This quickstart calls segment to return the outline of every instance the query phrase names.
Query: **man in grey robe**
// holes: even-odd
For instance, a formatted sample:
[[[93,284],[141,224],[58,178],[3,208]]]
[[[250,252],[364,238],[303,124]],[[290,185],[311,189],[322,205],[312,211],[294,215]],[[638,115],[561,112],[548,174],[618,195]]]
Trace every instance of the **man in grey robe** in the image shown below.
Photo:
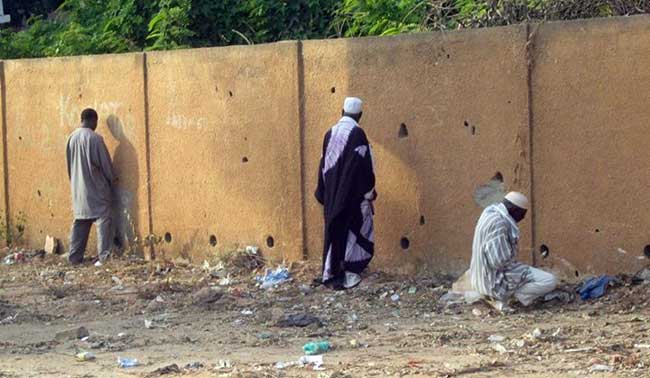
[[[473,242],[471,266],[469,272],[472,290],[485,297],[497,310],[509,310],[508,301],[513,297],[525,306],[529,305],[536,299],[554,290],[557,284],[557,278],[552,274],[524,264],[517,261],[520,232],[517,224],[523,220],[528,208],[528,200],[522,193],[512,192],[507,194],[503,202],[488,206],[483,212],[476,227]]]
[[[74,265],[82,263],[92,223],[96,224],[98,253],[99,260],[95,266],[100,266],[110,256],[112,241],[112,221],[111,217],[112,195],[112,189],[117,179],[114,174],[111,159],[102,136],[95,132],[98,122],[98,115],[94,109],[85,109],[81,114],[81,126],[71,134],[67,143],[67,166],[71,187],[74,220],[72,226],[69,256],[69,262]]]

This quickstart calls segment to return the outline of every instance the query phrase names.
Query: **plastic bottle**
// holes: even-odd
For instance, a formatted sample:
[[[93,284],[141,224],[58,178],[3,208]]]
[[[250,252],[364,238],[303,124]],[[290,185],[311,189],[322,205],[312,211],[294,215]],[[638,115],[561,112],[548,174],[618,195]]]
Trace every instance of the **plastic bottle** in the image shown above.
[[[135,367],[139,365],[139,361],[136,359],[124,358],[118,357],[118,366],[122,368],[128,368]]]
[[[81,352],[77,354],[76,357],[78,361],[92,361],[96,359],[96,357],[93,353],[89,352]]]
[[[308,355],[315,355],[324,353],[330,350],[331,346],[329,342],[327,341],[322,341],[318,342],[312,342],[308,343],[303,346],[303,351]]]

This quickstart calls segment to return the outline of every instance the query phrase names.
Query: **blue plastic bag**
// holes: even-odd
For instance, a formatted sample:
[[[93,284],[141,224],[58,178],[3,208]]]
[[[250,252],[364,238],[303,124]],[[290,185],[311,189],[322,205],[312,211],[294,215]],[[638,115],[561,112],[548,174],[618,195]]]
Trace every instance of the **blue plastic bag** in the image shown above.
[[[586,300],[598,298],[604,295],[610,282],[615,280],[613,276],[602,275],[602,276],[591,278],[582,283],[578,290],[579,293],[582,300]]]

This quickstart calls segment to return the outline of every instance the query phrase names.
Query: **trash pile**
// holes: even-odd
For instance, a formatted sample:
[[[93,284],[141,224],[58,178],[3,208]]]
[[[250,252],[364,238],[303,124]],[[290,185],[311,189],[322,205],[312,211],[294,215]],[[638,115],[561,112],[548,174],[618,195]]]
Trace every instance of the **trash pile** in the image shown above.
[[[462,278],[453,284],[447,276],[407,277],[374,272],[365,275],[361,284],[353,290],[338,293],[310,283],[319,274],[319,264],[299,263],[268,266],[256,247],[247,247],[196,265],[185,259],[150,262],[118,258],[98,270],[92,266],[70,267],[49,254],[43,259],[14,260],[16,251],[9,252],[15,264],[0,266],[0,283],[5,284],[0,306],[0,350],[15,353],[51,353],[81,370],[93,366],[146,377],[211,374],[218,376],[312,376],[320,378],[370,376],[524,376],[541,364],[551,366],[558,376],[606,375],[633,376],[650,363],[650,347],[647,290],[650,286],[650,269],[634,275],[586,277],[580,282],[566,283],[541,301],[507,316],[501,315],[464,286]],[[46,342],[4,336],[3,329],[13,332],[24,322],[26,326],[43,325]],[[227,354],[205,358],[204,350],[227,350]],[[427,358],[420,350],[429,350],[436,358]],[[24,257],[38,255],[24,250]],[[29,338],[39,334],[26,332]]]

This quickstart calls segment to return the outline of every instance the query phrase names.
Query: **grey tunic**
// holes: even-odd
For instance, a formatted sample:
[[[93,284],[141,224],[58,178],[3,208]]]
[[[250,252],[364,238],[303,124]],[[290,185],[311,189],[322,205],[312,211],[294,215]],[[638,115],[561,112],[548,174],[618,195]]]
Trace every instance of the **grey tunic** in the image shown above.
[[[79,128],[70,135],[67,145],[67,163],[68,173],[71,183],[73,211],[75,219],[95,219],[111,215],[112,184],[115,179],[111,159],[102,137],[89,128]]]

